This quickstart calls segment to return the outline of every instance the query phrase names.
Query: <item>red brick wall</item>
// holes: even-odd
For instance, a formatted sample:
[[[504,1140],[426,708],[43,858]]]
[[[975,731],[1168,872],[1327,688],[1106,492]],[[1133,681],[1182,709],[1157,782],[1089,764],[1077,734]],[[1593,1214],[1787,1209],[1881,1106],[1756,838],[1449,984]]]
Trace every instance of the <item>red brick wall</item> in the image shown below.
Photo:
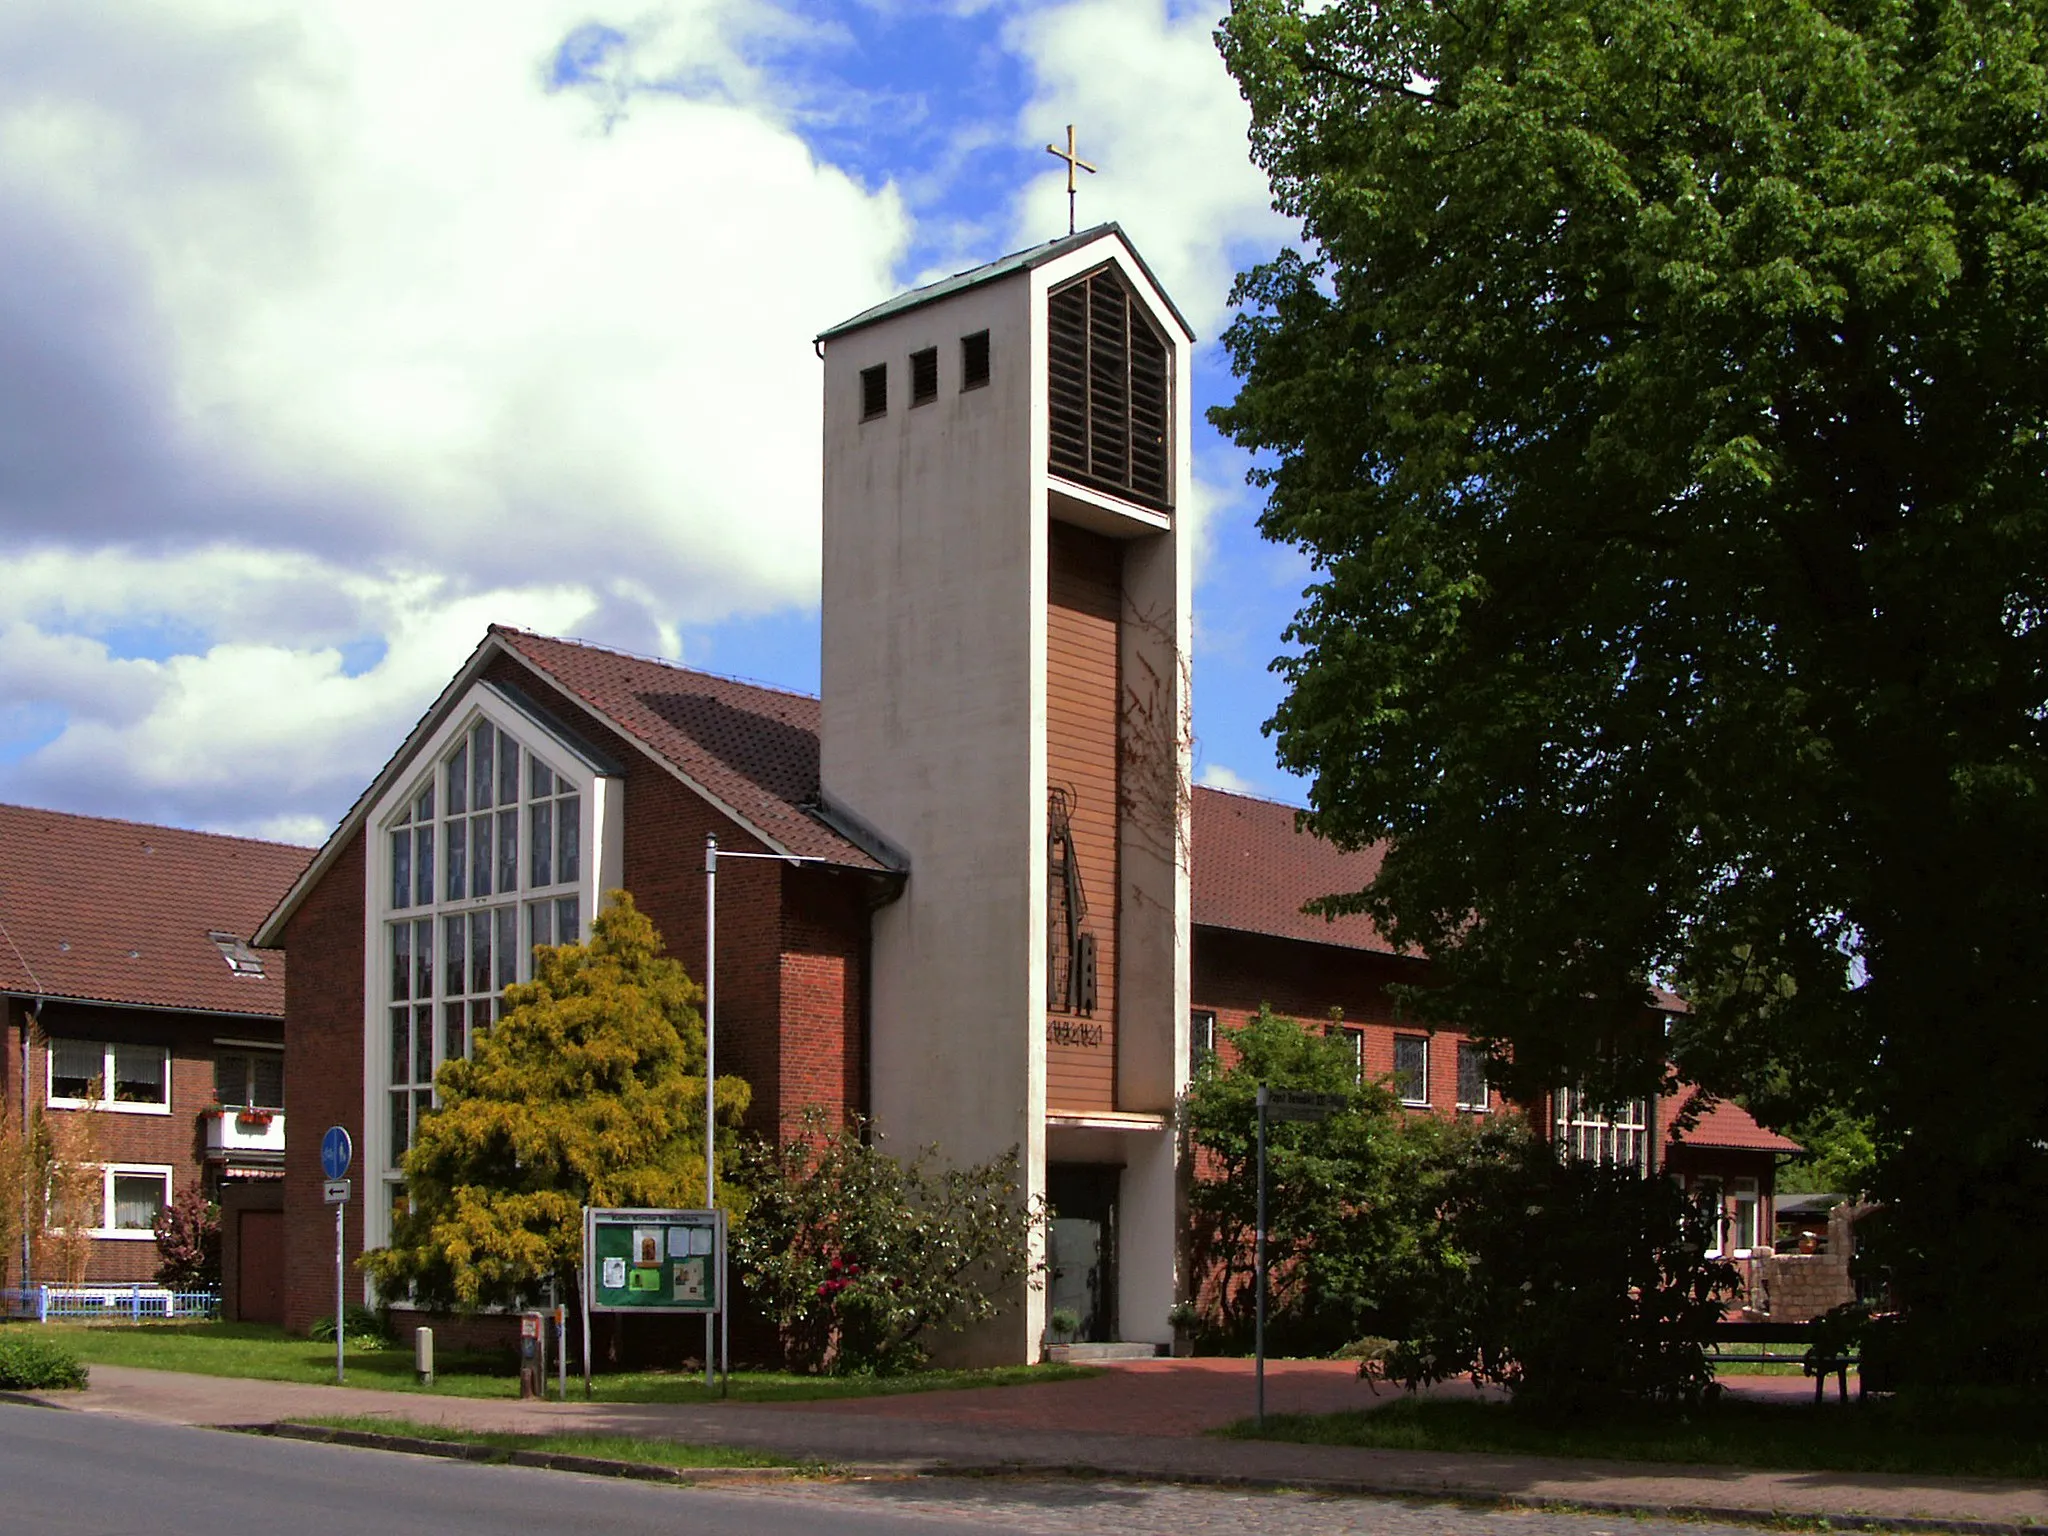
[[[1344,1026],[1364,1028],[1365,1073],[1368,1080],[1389,1078],[1394,1071],[1395,1034],[1427,1035],[1425,1028],[1398,1021],[1388,985],[1420,981],[1420,963],[1369,952],[1204,927],[1194,931],[1191,1006],[1216,1012],[1219,1041],[1226,1029],[1240,1027],[1264,1004],[1315,1029],[1328,1026],[1332,1008],[1341,1009]],[[1456,1114],[1456,1046],[1467,1036],[1441,1030],[1428,1039],[1428,1095],[1432,1111],[1446,1116]],[[1507,1106],[1497,1093],[1489,1093],[1490,1108],[1497,1112]]]
[[[354,1198],[346,1210],[346,1248],[351,1266],[361,1251],[363,1201],[381,1195],[374,1171],[382,1165],[380,1151],[363,1144],[363,1095],[365,838],[356,833],[285,925],[282,946],[288,953],[285,1062],[288,1127],[285,1166],[285,1326],[303,1334],[317,1316],[332,1314],[334,1290],[333,1213],[322,1201],[321,1140],[329,1125],[346,1126],[356,1144]],[[361,1299],[361,1278],[352,1270],[346,1287],[349,1301]]]
[[[775,1128],[782,1137],[801,1132],[806,1110],[817,1110],[830,1128],[867,1106],[863,1027],[867,928],[866,890],[861,878],[842,873],[791,870],[784,877],[785,899],[779,968],[780,1051]]]

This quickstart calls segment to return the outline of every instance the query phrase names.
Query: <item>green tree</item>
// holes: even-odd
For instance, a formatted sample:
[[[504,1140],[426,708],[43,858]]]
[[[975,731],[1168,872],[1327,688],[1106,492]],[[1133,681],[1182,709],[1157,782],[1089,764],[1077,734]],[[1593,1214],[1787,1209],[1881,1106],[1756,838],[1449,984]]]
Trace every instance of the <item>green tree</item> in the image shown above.
[[[796,1369],[895,1375],[924,1365],[931,1334],[994,1319],[1016,1303],[1021,1281],[1034,1283],[1029,1239],[1044,1217],[1026,1201],[1018,1177],[1017,1151],[966,1168],[948,1165],[929,1147],[906,1164],[883,1151],[855,1124],[827,1137],[817,1123],[779,1146],[753,1140],[744,1154],[752,1205],[731,1239],[742,1281],[776,1320],[786,1357]]]
[[[1253,1259],[1256,1224],[1256,1095],[1258,1086],[1343,1095],[1346,1107],[1320,1123],[1271,1121],[1268,1128],[1269,1342],[1282,1353],[1326,1353],[1363,1336],[1406,1337],[1414,1319],[1418,1285],[1442,1265],[1436,1208],[1446,1179],[1466,1155],[1473,1137],[1469,1127],[1400,1109],[1386,1084],[1360,1081],[1350,1044],[1263,1008],[1241,1028],[1222,1032],[1232,1060],[1210,1055],[1189,1087],[1183,1119],[1200,1161],[1190,1197],[1196,1273],[1213,1277],[1198,1322],[1217,1344],[1249,1349],[1253,1330]]]
[[[1264,531],[1316,561],[1274,725],[1283,762],[1313,777],[1312,823],[1343,847],[1390,841],[1375,888],[1339,898],[1433,960],[1441,982],[1413,1006],[1513,1045],[1505,1081],[1525,1092],[1576,1079],[1613,1098],[1654,1091],[1673,1052],[1686,1074],[1784,1126],[1831,1104],[1872,1122],[1891,1278],[1921,1346],[1967,1372],[2048,1362],[2048,1304],[2037,1282],[2048,1216],[2048,1068],[2038,937],[2048,926],[2044,655],[2048,626],[2048,49],[2040,7],[1994,0],[1238,0],[1219,40],[1253,111],[1252,145],[1303,245],[1241,277],[1227,345],[1243,389],[1214,419],[1259,458]],[[1693,1007],[1664,1037],[1646,1007],[1653,977],[1677,982]]]
[[[1775,1183],[1777,1194],[1838,1194],[1854,1200],[1872,1187],[1875,1153],[1870,1120],[1830,1107],[1811,1114],[1792,1127],[1788,1133],[1806,1150],[1780,1167]]]
[[[395,1219],[391,1245],[365,1254],[362,1262],[387,1295],[410,1291],[428,1304],[466,1308],[516,1303],[553,1277],[573,1297],[581,1258],[583,1206],[698,1207],[704,1198],[704,1027],[697,1005],[702,994],[625,891],[613,891],[584,944],[536,948],[534,980],[506,988],[504,1016],[476,1036],[471,1059],[447,1061],[436,1076],[441,1108],[424,1119],[404,1165],[408,1203]],[[719,1123],[735,1130],[751,1096],[746,1082],[721,1076],[716,1087]],[[734,1166],[736,1136],[721,1137],[720,1185]]]
[[[1569,1411],[1653,1404],[1695,1406],[1712,1394],[1713,1377],[1705,1345],[1739,1284],[1733,1265],[1706,1257],[1706,1228],[1701,1209],[1668,1178],[1579,1160],[1560,1160],[1521,1125],[1486,1130],[1441,1191],[1442,1264],[1418,1289],[1416,1323],[1385,1360],[1387,1373],[1414,1387],[1459,1376],[1510,1390],[1517,1405]]]

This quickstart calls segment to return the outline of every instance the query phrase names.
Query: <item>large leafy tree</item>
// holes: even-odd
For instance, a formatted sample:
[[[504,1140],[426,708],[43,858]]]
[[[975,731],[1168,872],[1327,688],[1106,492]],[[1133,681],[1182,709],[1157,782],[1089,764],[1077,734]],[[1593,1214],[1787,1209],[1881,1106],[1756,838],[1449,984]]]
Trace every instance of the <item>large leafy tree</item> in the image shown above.
[[[1832,1105],[1873,1122],[1877,1193],[1894,1208],[1886,1258],[1921,1341],[1956,1362],[2048,1358],[2048,1312],[2037,1284],[2048,1205],[2048,1036],[2042,1029],[2048,838],[2042,790],[2048,527],[2048,20],[2039,4],[1929,0],[1239,0],[1220,41],[1253,111],[1252,145],[1303,242],[1242,278],[1227,346],[1244,385],[1217,422],[1260,457],[1265,531],[1316,560],[1275,727],[1283,761],[1313,776],[1313,822],[1341,845],[1392,842],[1374,890],[1344,897],[1438,962],[1444,983],[1416,1005],[1512,1044],[1512,1077],[1524,1090],[1578,1077],[1619,1096],[1653,1089],[1672,1050],[1687,1074],[1785,1124]],[[1650,983],[1675,980],[1692,1006],[1667,1039],[1646,1021]]]
[[[436,1078],[441,1108],[424,1119],[404,1164],[409,1202],[396,1219],[391,1246],[366,1253],[362,1263],[388,1292],[410,1292],[429,1304],[467,1308],[518,1303],[552,1277],[573,1297],[580,1263],[583,1206],[695,1207],[704,1196],[705,1032],[697,1006],[701,994],[626,892],[616,891],[593,921],[588,943],[537,948],[533,981],[506,988],[504,1016],[475,1039],[471,1058],[446,1062]],[[744,1080],[722,1076],[715,1087],[719,1123],[735,1130],[751,1096]],[[737,1155],[736,1135],[721,1139],[721,1186]]]

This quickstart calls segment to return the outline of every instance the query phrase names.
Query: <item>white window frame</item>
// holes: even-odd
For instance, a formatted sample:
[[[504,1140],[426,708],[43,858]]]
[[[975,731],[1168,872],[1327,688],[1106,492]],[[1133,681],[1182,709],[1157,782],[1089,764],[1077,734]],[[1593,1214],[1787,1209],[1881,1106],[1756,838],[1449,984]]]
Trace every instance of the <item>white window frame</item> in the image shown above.
[[[1218,1014],[1215,1009],[1194,1007],[1189,1010],[1190,1041],[1187,1061],[1190,1081],[1203,1061],[1215,1055],[1217,1047]]]
[[[1470,1113],[1486,1113],[1490,1111],[1491,1085],[1489,1068],[1490,1062],[1484,1049],[1478,1042],[1462,1038],[1456,1045],[1458,1076],[1456,1085],[1458,1110]],[[1478,1052],[1481,1056],[1481,1095],[1477,1101],[1467,1101],[1463,1091],[1463,1061],[1466,1052]]]
[[[1400,1052],[1402,1041],[1415,1041],[1420,1043],[1422,1050],[1422,1065],[1420,1095],[1416,1097],[1400,1096],[1400,1102],[1405,1108],[1431,1108],[1430,1090],[1430,1035],[1402,1031],[1394,1034],[1395,1070],[1391,1079],[1396,1092],[1400,1094]]]
[[[1725,1182],[1721,1175],[1695,1175],[1691,1181],[1690,1192],[1696,1205],[1700,1207],[1709,1227],[1708,1242],[1703,1256],[1719,1260],[1726,1255],[1729,1220]]]
[[[1355,1080],[1362,1084],[1365,1080],[1366,1054],[1366,1032],[1363,1026],[1347,1024],[1332,1024],[1330,1032],[1343,1039],[1350,1049],[1353,1059]],[[1425,1051],[1425,1085],[1427,1075]]]
[[[1608,1166],[1629,1167],[1645,1173],[1649,1172],[1649,1100],[1639,1098],[1611,1107],[1594,1106],[1581,1089],[1558,1089],[1553,1104],[1553,1144],[1559,1156]],[[1624,1137],[1631,1141],[1635,1151],[1625,1159],[1617,1153]],[[1589,1137],[1595,1149],[1591,1154],[1584,1150]]]
[[[1763,1244],[1761,1220],[1763,1205],[1759,1180],[1751,1175],[1728,1178],[1724,1183],[1728,1237],[1724,1245],[1736,1258],[1748,1258]],[[1746,1204],[1750,1209],[1750,1241],[1746,1244],[1741,1243],[1741,1210]]]
[[[45,1044],[45,1106],[52,1109],[77,1110],[90,1109],[115,1113],[166,1116],[171,1115],[173,1102],[172,1053],[168,1046],[151,1046],[139,1043],[102,1040],[86,1040],[81,1037],[52,1037]],[[161,1103],[119,1101],[114,1098],[114,1052],[121,1044],[133,1049],[154,1049],[162,1053],[164,1097]],[[57,1095],[54,1089],[55,1048],[60,1038],[83,1044],[97,1044],[102,1054],[102,1097],[97,1100]]]
[[[124,1229],[114,1227],[115,1209],[114,1185],[117,1176],[161,1176],[164,1190],[163,1209],[169,1209],[175,1197],[175,1168],[171,1165],[135,1163],[109,1163],[102,1167],[102,1196],[99,1226],[89,1234],[95,1239],[117,1241],[155,1241],[154,1228]]]
[[[517,913],[518,981],[530,980],[531,962],[527,943],[530,901],[530,767],[521,760],[519,879],[514,890],[448,900],[445,833],[447,814],[444,772],[449,758],[478,723],[487,721],[541,758],[560,781],[578,796],[579,879],[544,887],[549,899],[574,896],[578,904],[578,939],[586,938],[603,892],[623,883],[623,786],[621,780],[488,682],[478,682],[410,757],[406,774],[383,789],[366,820],[363,1055],[363,1133],[358,1153],[363,1179],[382,1193],[364,1200],[365,1245],[374,1248],[390,1241],[392,1202],[403,1188],[403,1177],[387,1163],[391,1138],[389,925],[399,919],[431,921],[436,937],[434,990],[436,1066],[440,1063],[445,1021],[441,1019],[444,918],[511,905]],[[393,906],[391,834],[430,780],[436,785],[434,901]]]

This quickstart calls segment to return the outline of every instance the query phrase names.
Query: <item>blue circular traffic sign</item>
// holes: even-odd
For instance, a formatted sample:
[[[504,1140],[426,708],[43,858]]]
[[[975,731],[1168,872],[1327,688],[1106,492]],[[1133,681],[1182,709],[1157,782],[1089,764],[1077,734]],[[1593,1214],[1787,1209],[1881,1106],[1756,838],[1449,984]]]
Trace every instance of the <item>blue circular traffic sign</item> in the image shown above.
[[[352,1141],[345,1127],[337,1125],[329,1128],[324,1135],[321,1146],[321,1164],[324,1176],[329,1179],[339,1179],[345,1176],[352,1162]]]

